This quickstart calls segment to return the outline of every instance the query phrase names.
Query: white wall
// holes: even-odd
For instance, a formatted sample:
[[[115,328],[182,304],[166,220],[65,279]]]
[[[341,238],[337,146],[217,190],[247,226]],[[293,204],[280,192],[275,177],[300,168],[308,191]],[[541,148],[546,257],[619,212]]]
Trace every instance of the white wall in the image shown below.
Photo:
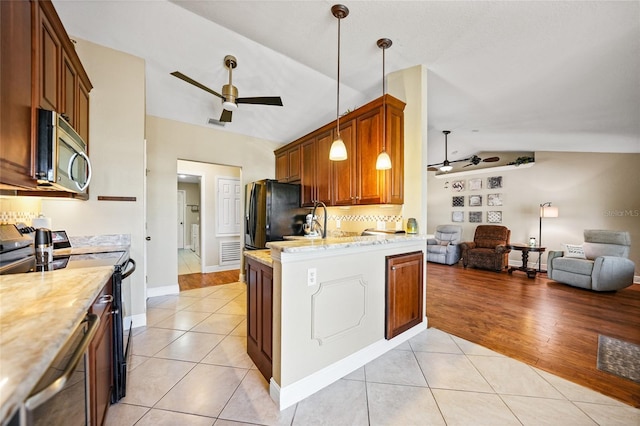
[[[151,239],[147,244],[148,254],[148,283],[149,295],[164,294],[177,291],[177,229],[176,225],[177,211],[177,160],[183,160],[239,167],[243,186],[248,182],[275,176],[275,157],[273,152],[279,144],[269,141],[218,130],[210,127],[200,127],[147,115],[146,120],[147,154],[147,201],[148,205],[147,224],[148,234]]]
[[[144,173],[145,62],[140,58],[82,40],[77,39],[76,50],[87,72],[94,87],[90,94],[89,154],[93,165],[93,176],[89,189],[90,197],[89,201],[63,200],[42,198],[42,214],[51,218],[54,229],[65,229],[70,236],[116,234],[131,234],[130,256],[137,262],[137,270],[131,277],[131,297],[132,315],[144,315],[146,308],[144,284],[144,195],[143,191]],[[98,195],[136,197],[136,202],[97,201]]]
[[[559,217],[542,219],[542,244],[550,250],[562,250],[562,243],[583,243],[583,229],[605,229],[630,231],[632,244],[630,257],[636,264],[636,275],[640,275],[640,166],[640,154],[573,153],[555,152],[535,152],[536,163],[531,167],[498,172],[436,178],[434,172],[429,172],[427,219],[429,233],[434,233],[436,225],[452,223],[451,214],[453,210],[464,210],[463,240],[472,240],[477,223],[468,223],[468,211],[483,211],[483,224],[486,224],[486,210],[499,210],[503,212],[503,224],[512,230],[511,241],[526,243],[531,235],[539,239],[539,204],[550,202],[559,209]],[[472,178],[483,178],[483,190],[455,192],[451,189],[451,182],[458,179],[467,181]],[[486,178],[490,176],[503,176],[503,186],[502,190],[486,190]],[[503,208],[486,206],[487,193],[503,193]],[[475,208],[468,207],[468,196],[475,193],[483,195],[483,207]],[[455,194],[466,196],[464,208],[452,208],[452,198]],[[520,252],[511,252],[510,259],[511,264],[518,264],[521,260]],[[532,255],[530,261],[536,262],[536,255]],[[543,257],[543,267],[546,261],[546,253]]]

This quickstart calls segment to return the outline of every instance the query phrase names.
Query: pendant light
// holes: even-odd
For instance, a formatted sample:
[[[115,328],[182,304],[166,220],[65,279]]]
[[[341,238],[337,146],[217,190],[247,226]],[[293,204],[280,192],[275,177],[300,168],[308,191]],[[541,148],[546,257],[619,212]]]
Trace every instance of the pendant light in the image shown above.
[[[385,76],[385,51],[392,45],[392,41],[387,38],[382,38],[377,41],[377,46],[382,49],[383,56],[382,79],[383,95],[382,136],[382,152],[378,155],[376,163],[376,170],[387,170],[392,168],[390,156],[386,152],[386,102],[385,97],[386,93]]]
[[[443,165],[438,169],[443,172],[448,172],[452,170],[453,168],[447,158],[447,135],[451,133],[449,130],[444,130],[443,133],[445,136],[445,160],[443,164]]]
[[[348,8],[345,5],[337,4],[331,7],[331,11],[334,17],[338,18],[338,50],[337,73],[337,106],[336,110],[337,118],[337,136],[331,145],[329,157],[331,161],[341,161],[347,159],[347,151],[344,143],[340,136],[340,116],[339,112],[340,90],[340,20],[348,16],[349,12]]]

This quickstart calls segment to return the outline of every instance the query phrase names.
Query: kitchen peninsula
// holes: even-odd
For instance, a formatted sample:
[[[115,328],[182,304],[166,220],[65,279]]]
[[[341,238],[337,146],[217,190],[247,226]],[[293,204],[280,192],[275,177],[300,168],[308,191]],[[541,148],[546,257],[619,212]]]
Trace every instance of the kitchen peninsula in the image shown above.
[[[334,382],[407,340],[426,328],[425,303],[425,237],[417,235],[401,236],[369,236],[270,242],[267,250],[245,252],[248,293],[248,351],[262,372],[270,383],[270,394],[282,410]],[[266,361],[271,361],[265,370]]]

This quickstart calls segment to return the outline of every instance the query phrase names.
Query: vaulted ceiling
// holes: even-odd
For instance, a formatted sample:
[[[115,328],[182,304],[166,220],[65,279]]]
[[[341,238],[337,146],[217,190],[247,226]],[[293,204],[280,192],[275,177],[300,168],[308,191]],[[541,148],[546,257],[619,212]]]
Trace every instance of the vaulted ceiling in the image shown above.
[[[640,1],[344,1],[351,13],[341,21],[341,110],[353,109],[382,94],[382,54],[375,41],[384,36],[393,40],[393,46],[386,51],[386,74],[422,64],[427,68],[428,116],[428,157],[431,163],[444,159],[442,130],[449,130],[449,161],[481,151],[511,151],[640,152]],[[232,79],[242,96],[281,96],[285,106],[240,105],[231,122],[218,129],[286,143],[336,118],[337,19],[329,12],[334,1],[81,1],[53,0],[69,34],[146,59],[147,113],[202,126],[221,116],[221,100],[170,75],[176,69],[219,93],[228,76],[222,58],[230,53],[239,60]]]

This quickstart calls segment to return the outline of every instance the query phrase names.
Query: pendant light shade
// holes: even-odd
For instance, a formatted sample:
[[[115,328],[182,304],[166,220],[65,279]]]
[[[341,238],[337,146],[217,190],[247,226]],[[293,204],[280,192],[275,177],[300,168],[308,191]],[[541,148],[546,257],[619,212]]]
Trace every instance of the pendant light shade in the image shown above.
[[[337,123],[336,138],[331,145],[329,157],[331,161],[342,161],[347,159],[347,152],[346,147],[340,135],[340,116],[339,112],[340,108],[339,106],[340,96],[340,20],[348,16],[349,12],[348,8],[343,5],[337,4],[331,7],[331,11],[334,17],[338,18],[338,49],[337,72],[337,104],[336,109]]]
[[[376,170],[386,170],[391,169],[392,166],[390,157],[386,152],[386,103],[385,96],[386,92],[385,77],[385,51],[392,45],[392,41],[387,38],[382,38],[377,41],[377,46],[381,49],[383,54],[382,81],[383,108],[382,125],[383,123],[382,136],[382,152],[378,155],[376,163]]]

